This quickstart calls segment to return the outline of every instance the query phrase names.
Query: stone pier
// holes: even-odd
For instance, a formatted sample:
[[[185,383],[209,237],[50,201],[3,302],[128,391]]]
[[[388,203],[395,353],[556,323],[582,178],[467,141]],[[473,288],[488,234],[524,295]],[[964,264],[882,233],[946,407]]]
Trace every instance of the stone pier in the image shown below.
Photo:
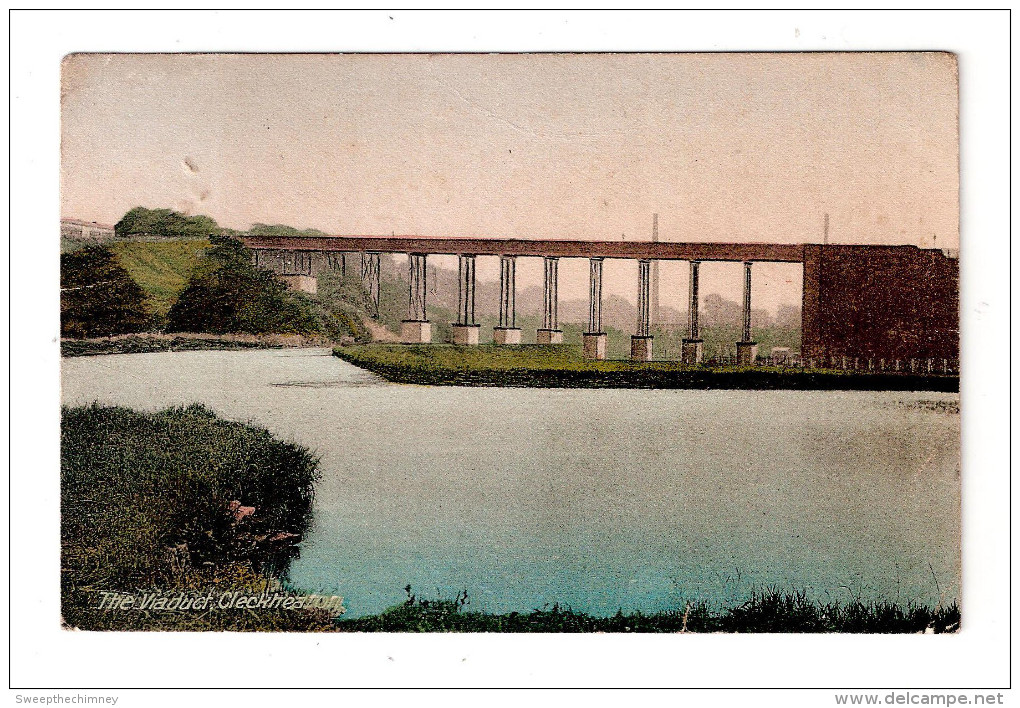
[[[493,336],[495,345],[519,345],[522,341],[522,330],[516,326],[515,295],[516,285],[515,281],[516,267],[516,256],[502,255],[500,259],[500,288],[499,325],[494,328]]]
[[[475,256],[463,254],[458,256],[458,307],[457,322],[452,325],[453,343],[459,345],[479,345],[479,338],[480,327],[475,320],[475,287],[476,283],[475,268]]]
[[[699,364],[703,357],[703,341],[700,337],[700,333],[698,317],[699,311],[699,261],[693,260],[690,263],[689,290],[688,336],[682,340],[682,346],[681,359],[682,363],[690,365]]]
[[[313,295],[317,294],[317,278],[307,275],[280,275],[279,277],[287,286],[290,289]]]
[[[743,307],[743,317],[742,340],[736,343],[737,365],[742,366],[752,366],[756,363],[758,346],[751,338],[751,262],[747,261],[744,264]]]
[[[544,301],[543,326],[537,332],[536,340],[538,344],[563,344],[563,332],[558,326],[558,265],[559,259],[555,257],[544,257]]]
[[[426,296],[427,288],[426,254],[420,253],[410,253],[409,258],[409,282],[408,315],[406,320],[402,321],[401,334],[402,342],[410,344],[431,343],[431,325],[427,318]]]
[[[605,360],[607,355],[607,334],[602,331],[602,288],[603,258],[590,258],[589,318],[588,329],[583,335],[583,343],[582,354],[585,359],[594,360]]]
[[[642,259],[638,263],[639,267],[638,274],[638,293],[636,334],[631,337],[631,359],[637,361],[651,361],[653,356],[653,338],[650,333],[650,260]]]

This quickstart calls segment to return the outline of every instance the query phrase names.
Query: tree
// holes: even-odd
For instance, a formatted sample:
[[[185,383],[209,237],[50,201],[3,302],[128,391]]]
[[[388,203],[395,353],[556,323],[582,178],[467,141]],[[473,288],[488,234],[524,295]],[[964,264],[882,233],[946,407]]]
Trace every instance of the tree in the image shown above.
[[[319,236],[325,234],[321,231],[311,228],[302,230],[290,226],[278,224],[276,225],[271,225],[260,223],[255,223],[248,229],[248,234],[255,236]]]
[[[223,231],[212,218],[204,215],[189,216],[169,209],[149,209],[142,207],[135,207],[128,211],[115,226],[115,233],[119,236],[127,236],[139,234],[167,237],[205,237],[215,234],[219,234]]]
[[[215,333],[245,333],[256,334],[279,333],[317,333],[319,325],[308,303],[288,290],[271,272],[257,268],[252,263],[251,252],[236,239],[224,236],[216,236],[211,239],[213,246],[205,252],[202,264],[195,270],[187,286],[167,315],[167,330]]]
[[[61,281],[61,336],[76,338],[106,336],[145,331],[151,323],[151,315],[146,304],[144,292],[117,261],[115,256],[106,246],[94,246],[61,255],[60,273]]]

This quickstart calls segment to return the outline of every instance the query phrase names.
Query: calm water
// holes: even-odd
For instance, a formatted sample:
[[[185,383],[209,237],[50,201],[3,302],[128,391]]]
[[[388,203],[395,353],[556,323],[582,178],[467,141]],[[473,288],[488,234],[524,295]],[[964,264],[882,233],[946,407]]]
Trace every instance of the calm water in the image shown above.
[[[111,402],[147,411],[200,400],[228,419],[254,421],[319,453],[323,478],[317,489],[314,524],[290,570],[291,581],[302,588],[345,595],[350,616],[376,612],[402,600],[408,583],[423,597],[450,597],[467,588],[473,610],[528,611],[554,601],[597,614],[682,607],[682,597],[732,603],[761,586],[803,589],[819,599],[875,598],[937,602],[940,590],[948,600],[959,597],[960,484],[958,395],[933,393],[668,391],[433,388],[390,384],[331,356],[327,350],[278,351],[157,353],[64,359],[61,366],[65,403]]]

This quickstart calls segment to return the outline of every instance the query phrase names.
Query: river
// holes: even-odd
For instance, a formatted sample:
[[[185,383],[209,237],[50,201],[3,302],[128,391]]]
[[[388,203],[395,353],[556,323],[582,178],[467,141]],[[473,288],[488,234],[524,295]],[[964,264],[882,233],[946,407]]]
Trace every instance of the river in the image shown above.
[[[960,433],[957,394],[883,392],[722,391],[423,387],[392,384],[331,356],[327,349],[159,353],[72,358],[61,361],[64,403],[110,403],[148,411],[200,401],[228,419],[257,422],[281,437],[308,446],[322,458],[312,525],[288,574],[296,587],[344,595],[349,617],[378,612],[403,600],[408,583],[420,597],[451,597],[467,589],[471,609],[495,612],[526,611],[555,603],[596,614],[682,608],[687,598],[733,605],[761,586],[804,591],[819,600],[877,599],[931,603],[960,597]]]

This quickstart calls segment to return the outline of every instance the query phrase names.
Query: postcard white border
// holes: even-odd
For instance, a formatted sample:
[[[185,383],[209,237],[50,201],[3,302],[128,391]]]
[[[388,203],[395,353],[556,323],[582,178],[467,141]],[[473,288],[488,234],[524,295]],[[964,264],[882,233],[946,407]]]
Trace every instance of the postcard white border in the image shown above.
[[[423,13],[379,10],[358,13],[16,12],[11,16],[11,371],[12,617],[12,684],[16,686],[716,686],[937,686],[958,687],[1003,686],[1009,679],[1009,390],[1006,384],[1009,344],[1009,15],[1001,13],[886,12],[500,13]],[[58,425],[59,421],[58,274],[59,61],[71,51],[214,51],[526,51],[947,50],[959,53],[962,91],[962,262],[964,462],[964,629],[958,636],[701,636],[229,635],[99,634],[61,631],[58,627]],[[782,705],[798,705],[805,694],[789,693]],[[769,695],[745,699],[769,705]],[[704,700],[725,705],[722,694]],[[264,699],[245,694],[245,703]]]

